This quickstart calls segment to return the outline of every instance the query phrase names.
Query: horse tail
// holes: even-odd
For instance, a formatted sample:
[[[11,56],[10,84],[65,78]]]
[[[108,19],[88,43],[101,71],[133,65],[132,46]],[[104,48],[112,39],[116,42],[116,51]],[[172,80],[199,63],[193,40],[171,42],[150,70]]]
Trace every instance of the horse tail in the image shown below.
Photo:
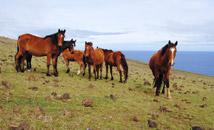
[[[84,65],[85,69],[87,67],[86,58],[84,54],[83,53],[83,58],[82,58]]]
[[[124,54],[121,54],[121,64],[123,68],[125,71],[125,79],[129,78],[128,77],[128,65],[126,61],[125,56]]]

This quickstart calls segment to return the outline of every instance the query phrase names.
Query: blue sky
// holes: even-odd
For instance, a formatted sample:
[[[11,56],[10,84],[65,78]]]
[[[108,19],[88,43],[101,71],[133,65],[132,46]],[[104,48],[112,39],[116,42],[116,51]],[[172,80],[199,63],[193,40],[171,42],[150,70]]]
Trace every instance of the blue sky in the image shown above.
[[[178,41],[178,50],[187,51],[214,51],[214,19],[213,14],[214,10],[213,6],[214,2],[213,0],[86,0],[28,0],[9,0],[1,2],[0,15],[0,36],[4,36],[15,39],[20,35],[26,33],[31,33],[43,37],[46,35],[57,32],[58,28],[62,29],[66,29],[66,36],[65,40],[69,40],[72,38],[77,39],[77,45],[76,49],[84,50],[84,41],[93,41],[95,48],[96,46],[116,50],[158,50],[166,44],[170,40],[173,42]]]

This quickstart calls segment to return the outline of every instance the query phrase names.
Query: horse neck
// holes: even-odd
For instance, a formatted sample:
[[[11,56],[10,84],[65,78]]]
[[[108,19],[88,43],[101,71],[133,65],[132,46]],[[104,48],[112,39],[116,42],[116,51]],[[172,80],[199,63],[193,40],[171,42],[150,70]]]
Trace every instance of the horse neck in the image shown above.
[[[161,64],[166,66],[169,65],[169,60],[170,56],[166,50],[165,54],[161,57]]]
[[[90,58],[93,60],[95,56],[95,50],[93,48],[92,46],[90,54]]]
[[[63,51],[67,49],[68,47],[69,49],[69,43],[65,42],[64,42],[62,46],[61,51]]]

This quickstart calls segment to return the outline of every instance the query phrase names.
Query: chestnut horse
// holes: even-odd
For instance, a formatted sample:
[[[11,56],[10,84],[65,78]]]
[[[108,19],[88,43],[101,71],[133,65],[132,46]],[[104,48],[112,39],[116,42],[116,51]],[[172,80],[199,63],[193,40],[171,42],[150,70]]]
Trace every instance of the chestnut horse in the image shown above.
[[[69,53],[71,52],[67,49],[63,51],[62,54],[63,57],[67,67],[67,69],[66,73],[69,73],[70,72],[69,65],[69,61],[75,61],[79,64],[80,68],[77,73],[78,76],[81,72],[81,68],[83,67],[83,77],[85,74],[85,69],[87,65],[85,59],[84,52],[79,50],[74,50],[73,52],[75,53],[71,54],[73,53]]]
[[[91,77],[91,67],[89,66],[93,65],[95,80],[99,78],[99,68],[100,70],[100,79],[102,79],[102,71],[104,59],[104,54],[103,50],[98,48],[96,49],[95,49],[91,46],[93,46],[93,43],[91,42],[85,42],[85,49],[84,54],[86,59],[86,63],[88,64],[89,77],[89,81]],[[96,77],[96,73],[97,71],[97,75]]]
[[[167,45],[166,45],[160,50],[152,56],[149,62],[150,69],[151,69],[154,76],[154,89],[157,97],[158,95],[159,97],[160,90],[162,83],[163,80],[164,82],[162,93],[163,95],[165,92],[165,84],[167,88],[167,98],[170,99],[171,97],[169,87],[169,78],[171,66],[173,66],[175,64],[174,61],[176,54],[177,50],[176,47],[178,43],[176,40],[175,44],[171,43],[171,41],[169,41]]]
[[[19,36],[17,48],[17,54],[15,55],[15,59],[16,69],[18,73],[20,67],[20,63],[19,62],[21,57],[21,72],[24,72],[24,61],[27,57],[27,59],[31,59],[33,57],[29,55],[40,56],[47,56],[47,71],[46,75],[49,76],[50,76],[49,69],[51,57],[52,59],[53,66],[54,72],[52,73],[56,76],[58,75],[57,68],[57,61],[58,57],[61,52],[62,47],[64,39],[65,30],[61,32],[60,28],[57,33],[43,37],[45,38],[35,36],[30,34],[24,34],[20,36]]]
[[[114,52],[112,50],[102,49],[104,53],[104,57],[106,68],[106,77],[104,78],[108,79],[108,66],[110,66],[111,80],[113,80],[112,68],[113,66],[118,68],[116,69],[119,71],[120,77],[120,82],[122,82],[122,72],[120,68],[120,65],[122,65],[124,74],[125,81],[123,82],[126,82],[128,77],[128,66],[126,61],[125,56],[122,52],[118,51]]]
[[[70,54],[72,54],[70,55],[74,54],[74,48],[76,40],[75,41],[72,39],[69,41],[64,41],[63,43],[59,54],[63,51],[67,50],[69,53]],[[24,55],[26,56],[27,66],[27,70],[30,70],[31,69],[31,65],[32,55],[28,53],[29,54]],[[19,60],[19,65],[21,63],[21,59],[23,56],[19,58],[20,62]],[[58,72],[57,73],[58,75]]]

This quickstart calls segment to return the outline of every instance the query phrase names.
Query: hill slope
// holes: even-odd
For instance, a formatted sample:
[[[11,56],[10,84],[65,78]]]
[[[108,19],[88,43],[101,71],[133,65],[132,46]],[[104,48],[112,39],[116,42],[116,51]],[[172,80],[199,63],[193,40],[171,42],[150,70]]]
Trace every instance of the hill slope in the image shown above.
[[[159,97],[154,96],[152,87],[153,77],[151,72],[147,64],[138,61],[128,60],[129,72],[128,83],[124,84],[119,83],[119,76],[116,69],[113,70],[114,74],[114,81],[104,80],[93,81],[88,81],[88,71],[86,71],[86,76],[77,76],[76,73],[79,66],[75,63],[70,64],[71,68],[70,74],[65,73],[66,67],[64,61],[60,55],[58,65],[59,77],[45,77],[46,67],[46,57],[33,57],[32,61],[32,65],[34,69],[32,72],[16,73],[14,62],[14,56],[16,53],[16,40],[0,37],[0,65],[1,69],[0,78],[0,129],[7,129],[10,127],[16,127],[25,122],[30,125],[33,129],[85,129],[89,128],[94,130],[101,129],[151,129],[148,124],[148,120],[155,121],[158,129],[189,129],[194,126],[198,126],[204,129],[214,129],[213,119],[214,121],[214,101],[214,77],[173,70],[171,71],[170,80],[170,84],[172,100],[168,100],[164,94]],[[81,102],[86,98],[93,99],[93,107],[84,107]],[[70,99],[59,99],[65,93],[69,93]],[[7,89],[1,82],[10,84]],[[132,121],[135,116],[139,119],[139,121]],[[105,70],[103,76],[105,75]],[[51,70],[52,73],[52,65]]]

